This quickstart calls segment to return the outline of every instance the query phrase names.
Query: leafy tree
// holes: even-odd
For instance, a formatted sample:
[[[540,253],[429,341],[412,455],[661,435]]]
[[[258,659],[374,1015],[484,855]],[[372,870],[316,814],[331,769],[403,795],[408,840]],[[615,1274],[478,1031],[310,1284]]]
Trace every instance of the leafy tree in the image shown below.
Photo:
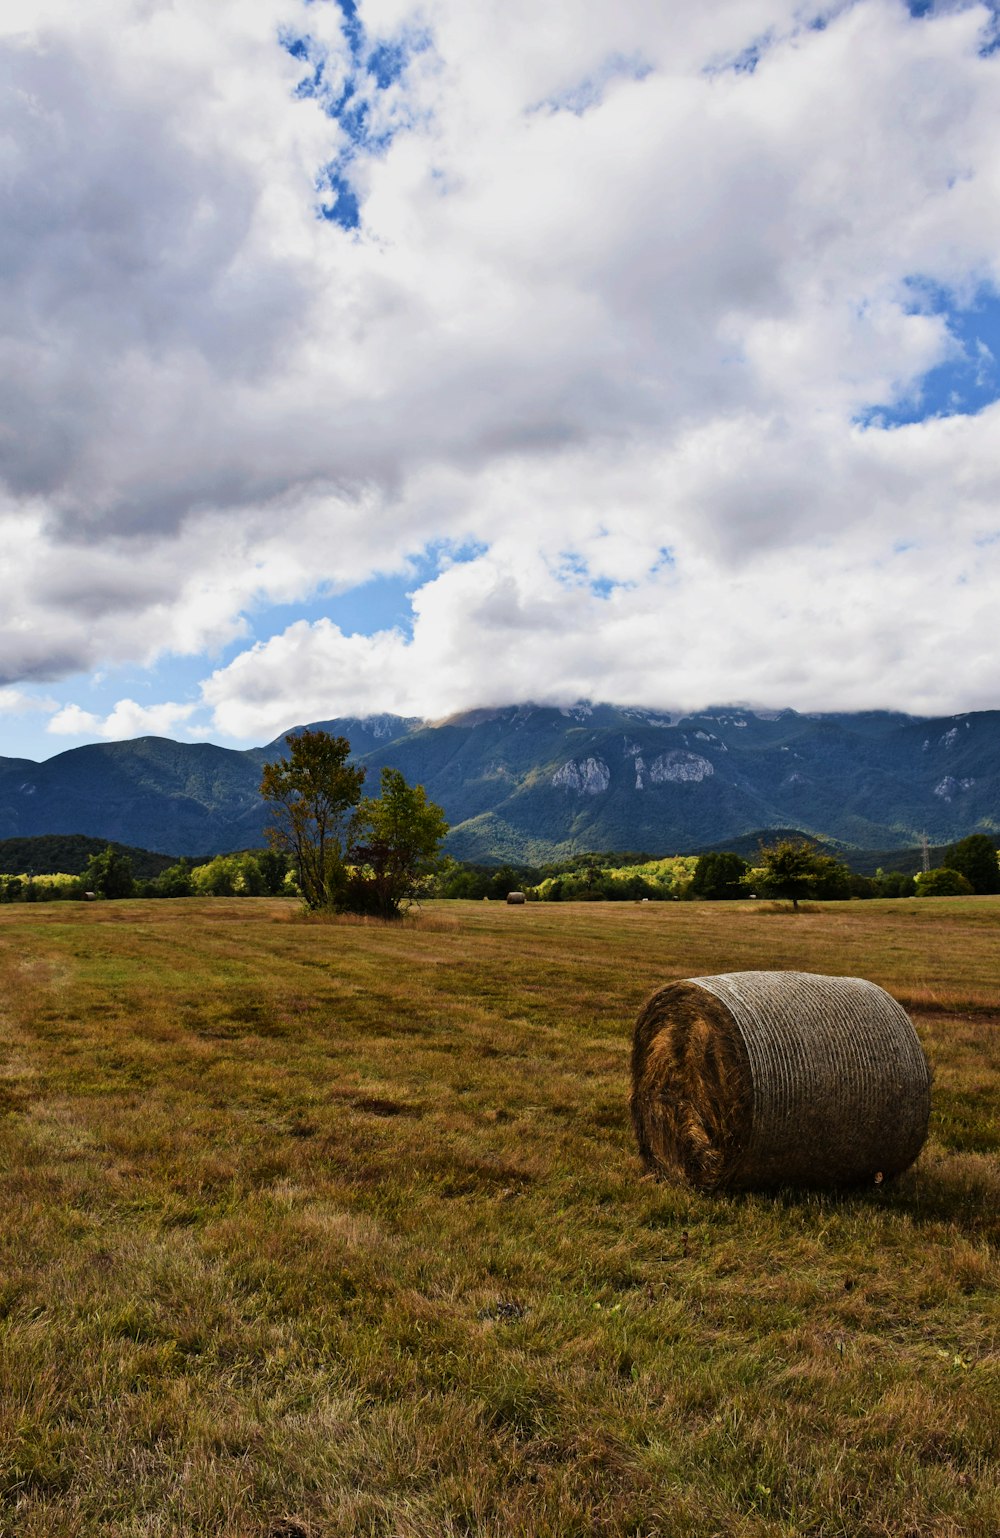
[[[749,868],[746,862],[735,852],[724,851],[705,853],[699,857],[687,895],[694,898],[717,900],[745,898],[747,894],[744,879]]]
[[[191,860],[184,858],[162,872],[155,882],[156,894],[165,898],[186,897],[191,895],[193,890]]]
[[[958,871],[947,867],[939,867],[926,872],[922,872],[915,878],[916,886],[917,897],[971,895],[974,889],[969,880]]]
[[[216,856],[211,860],[196,866],[192,872],[192,882],[195,893],[199,895],[230,897],[236,895],[237,867],[233,856]]]
[[[240,895],[253,896],[267,896],[267,883],[261,868],[259,856],[251,853],[246,853],[239,857],[238,864],[237,890]]]
[[[995,839],[985,834],[973,834],[948,847],[943,858],[943,867],[962,873],[976,894],[1000,893],[1000,863],[998,859]]]
[[[273,896],[282,895],[286,890],[285,881],[288,871],[288,861],[285,855],[274,849],[260,851],[256,857],[266,895]]]
[[[260,794],[271,806],[272,821],[266,832],[272,850],[289,854],[294,861],[299,885],[306,906],[314,910],[341,906],[346,885],[344,854],[351,832],[352,817],[365,776],[365,768],[348,764],[350,745],[348,740],[317,729],[285,737],[289,757],[263,767]]]
[[[441,808],[427,799],[423,786],[409,786],[400,770],[382,768],[380,797],[361,800],[355,819],[355,837],[349,852],[350,869],[343,904],[351,911],[371,913],[385,919],[397,917],[404,902],[415,894],[420,880],[431,873],[448,826]]]
[[[248,852],[217,856],[194,869],[191,875],[192,885],[197,892],[215,896],[261,896],[267,894],[267,883],[260,864],[260,857],[256,853]],[[277,856],[283,870],[283,857]]]
[[[444,898],[455,899],[471,899],[480,898],[485,895],[485,878],[480,872],[460,864],[450,857],[441,862],[436,882],[436,895]]]
[[[520,870],[506,864],[499,867],[493,867],[486,875],[481,884],[481,890],[475,894],[494,900],[505,901],[508,891],[521,890],[529,884]]]
[[[762,845],[759,851],[758,864],[747,879],[752,882],[756,890],[772,896],[791,900],[793,909],[797,910],[799,901],[810,896],[850,896],[850,873],[847,867],[821,851],[809,840],[780,839],[771,845]]]
[[[873,881],[876,897],[910,897],[914,895],[915,888],[913,876],[907,873],[893,870],[885,871],[880,867],[876,871]]]
[[[833,900],[845,900],[855,895],[855,883],[864,879],[854,877],[848,866],[829,855],[818,853],[816,857],[816,876],[812,895],[820,899]]]
[[[128,898],[134,894],[135,884],[131,858],[109,844],[101,853],[93,855],[89,860],[84,878],[87,890],[91,890],[98,896],[108,899]]]

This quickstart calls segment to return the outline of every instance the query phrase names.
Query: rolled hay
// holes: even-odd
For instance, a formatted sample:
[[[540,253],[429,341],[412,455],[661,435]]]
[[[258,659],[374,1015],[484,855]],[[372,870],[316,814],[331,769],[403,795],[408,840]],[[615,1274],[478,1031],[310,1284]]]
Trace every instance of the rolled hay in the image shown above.
[[[930,1107],[930,1072],[909,1015],[885,990],[864,979],[797,972],[746,971],[678,981],[655,992],[640,1011],[633,1037],[631,1115],[646,1169],[684,1180],[704,1191],[796,1186],[837,1187],[887,1179],[904,1171],[916,1158],[926,1138]]]

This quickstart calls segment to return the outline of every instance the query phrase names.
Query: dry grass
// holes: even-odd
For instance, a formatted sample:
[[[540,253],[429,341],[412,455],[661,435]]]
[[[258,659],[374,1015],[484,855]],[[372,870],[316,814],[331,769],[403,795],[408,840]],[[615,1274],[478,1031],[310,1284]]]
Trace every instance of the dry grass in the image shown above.
[[[830,905],[791,919],[750,905],[440,905],[399,926],[300,922],[286,903],[218,900],[5,909],[0,915],[0,1533],[6,1538],[212,1534],[215,1538],[500,1535],[728,1538],[994,1538],[999,1529],[1000,997],[996,974],[998,899]],[[644,996],[670,979],[747,967],[855,973],[887,986],[912,1012],[936,1074],[930,1144],[898,1184],[855,1196],[708,1197],[643,1178],[627,1115],[630,1029]]]

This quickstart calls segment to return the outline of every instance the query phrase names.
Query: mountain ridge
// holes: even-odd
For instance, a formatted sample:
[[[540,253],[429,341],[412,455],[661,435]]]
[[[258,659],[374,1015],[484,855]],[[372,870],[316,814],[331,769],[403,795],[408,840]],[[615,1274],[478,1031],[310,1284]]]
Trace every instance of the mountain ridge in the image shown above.
[[[589,849],[638,848],[670,854],[723,843],[763,829],[793,826],[854,848],[877,850],[916,844],[924,833],[936,844],[1000,827],[1000,710],[928,718],[893,711],[837,712],[754,711],[731,705],[688,713],[584,702],[565,708],[527,703],[463,711],[432,723],[388,713],[332,718],[307,725],[347,736],[373,784],[385,764],[399,769],[443,807],[451,825],[447,849],[462,859],[550,859]],[[0,758],[0,838],[76,832],[169,853],[218,853],[262,843],[267,814],[258,792],[262,764],[284,750],[285,738],[308,728],[298,724],[261,747],[239,749],[153,737],[78,746],[41,762]]]

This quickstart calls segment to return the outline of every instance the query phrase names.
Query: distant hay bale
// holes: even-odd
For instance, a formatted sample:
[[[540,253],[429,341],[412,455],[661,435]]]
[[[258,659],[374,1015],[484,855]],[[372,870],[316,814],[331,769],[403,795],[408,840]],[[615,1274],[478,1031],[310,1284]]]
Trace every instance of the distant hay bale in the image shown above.
[[[526,897],[524,893],[519,891],[512,891],[507,893],[506,901],[508,905],[523,905],[526,901]]]
[[[779,1186],[836,1187],[898,1175],[915,1160],[926,1138],[930,1107],[930,1072],[914,1028],[904,1009],[883,988],[862,979],[795,972],[748,971],[684,980],[659,989],[640,1011],[633,1037],[631,1115],[646,1169],[684,1179],[700,1190],[736,1190]]]

